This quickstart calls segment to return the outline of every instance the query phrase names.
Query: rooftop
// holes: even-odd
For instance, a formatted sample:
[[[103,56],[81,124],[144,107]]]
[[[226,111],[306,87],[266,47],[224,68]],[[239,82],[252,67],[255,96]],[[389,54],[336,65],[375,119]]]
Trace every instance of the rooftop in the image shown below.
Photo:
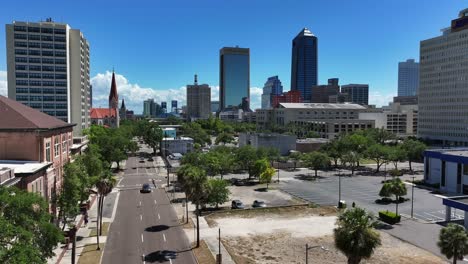
[[[167,138],[163,138],[162,141],[177,141],[175,140],[184,141],[193,141],[193,139],[189,137],[179,137],[175,138],[169,137],[165,137]]]
[[[425,151],[427,152],[438,153],[444,155],[460,156],[464,157],[468,157],[468,148],[449,148],[445,149],[432,149]]]
[[[358,104],[346,104],[348,103],[342,104],[318,103],[280,103],[280,108],[301,109],[337,109],[358,110],[364,110],[367,108],[363,106]]]
[[[36,172],[42,169],[49,167],[52,163],[48,162],[44,162],[42,163],[31,161],[9,160],[0,160],[0,169],[9,168],[13,170],[15,174],[31,174]]]

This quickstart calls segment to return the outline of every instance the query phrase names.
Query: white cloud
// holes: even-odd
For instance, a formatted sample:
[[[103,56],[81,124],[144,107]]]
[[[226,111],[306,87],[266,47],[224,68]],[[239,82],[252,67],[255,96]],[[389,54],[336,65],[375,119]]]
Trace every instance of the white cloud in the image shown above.
[[[116,73],[116,83],[120,102],[124,98],[127,109],[134,110],[136,114],[141,114],[143,107],[143,101],[152,98],[157,102],[166,101],[169,107],[171,100],[177,100],[179,108],[180,107],[186,104],[186,87],[164,89],[166,90],[142,87],[135,83],[131,83],[125,76]],[[112,77],[112,73],[108,71],[104,73],[99,73],[95,76],[91,78],[91,83],[93,87],[93,107],[108,107],[108,99]],[[255,109],[260,107],[262,88],[252,87],[251,90],[251,108]],[[219,86],[211,86],[211,96],[212,100],[218,100],[219,96]]]
[[[7,96],[7,72],[5,71],[0,71],[0,95]]]
[[[393,97],[397,96],[398,95],[394,93],[382,94],[381,92],[375,91],[377,92],[370,92],[369,97],[369,104],[373,105],[371,104],[378,106],[376,107],[386,106],[390,103],[388,102],[393,102]]]

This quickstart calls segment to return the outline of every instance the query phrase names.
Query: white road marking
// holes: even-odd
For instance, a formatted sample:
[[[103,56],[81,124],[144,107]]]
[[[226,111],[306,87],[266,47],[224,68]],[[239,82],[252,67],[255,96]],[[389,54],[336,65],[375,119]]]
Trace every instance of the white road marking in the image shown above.
[[[140,215],[140,221],[142,221],[142,215]]]
[[[147,263],[145,261],[145,255],[143,254],[142,256],[143,264]]]
[[[169,259],[170,263],[171,264],[172,264],[172,259]]]
[[[143,235],[142,233],[141,236],[142,244],[144,242]]]
[[[158,219],[160,219],[160,214],[158,212]]]
[[[164,233],[163,236],[164,242],[166,242],[166,237]]]
[[[154,203],[157,204],[157,202],[158,201],[154,200]]]
[[[141,202],[140,200],[139,205],[141,208]]]

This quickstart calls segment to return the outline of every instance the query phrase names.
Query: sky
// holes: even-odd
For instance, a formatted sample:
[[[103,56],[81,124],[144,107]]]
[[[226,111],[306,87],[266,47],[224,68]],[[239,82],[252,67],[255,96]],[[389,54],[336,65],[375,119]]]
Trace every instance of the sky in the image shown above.
[[[440,29],[449,26],[451,20],[456,18],[460,10],[468,7],[468,1],[412,0],[389,0],[385,1],[365,0],[296,0],[292,1],[276,0],[246,0],[230,1],[208,0],[173,0],[169,1],[151,0],[124,1],[118,0],[42,1],[26,0],[19,6],[17,1],[4,0],[0,9],[0,24],[4,25],[15,21],[40,21],[50,17],[55,21],[69,24],[73,28],[80,29],[90,44],[91,81],[93,85],[93,105],[106,107],[112,69],[116,72],[119,97],[125,99],[127,107],[141,113],[144,99],[153,98],[158,102],[162,101],[179,100],[179,105],[185,104],[185,85],[193,83],[193,75],[198,74],[199,83],[208,83],[212,88],[212,100],[217,100],[219,92],[219,49],[225,46],[237,46],[250,48],[251,80],[251,99],[252,109],[260,106],[261,89],[268,77],[278,75],[286,91],[290,90],[291,64],[291,41],[305,26],[318,37],[318,57],[319,84],[326,84],[328,78],[340,78],[340,84],[357,83],[368,83],[370,87],[370,104],[385,105],[397,94],[398,62],[413,58],[419,61],[419,41],[440,35]],[[0,94],[6,94],[6,56],[5,37],[0,43]],[[5,36],[5,27],[0,25],[0,36]]]

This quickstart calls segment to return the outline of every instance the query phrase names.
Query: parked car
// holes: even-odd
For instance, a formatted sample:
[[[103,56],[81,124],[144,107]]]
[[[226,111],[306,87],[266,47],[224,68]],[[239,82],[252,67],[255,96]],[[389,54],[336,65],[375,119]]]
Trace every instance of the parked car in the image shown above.
[[[143,157],[141,157],[139,161],[139,163],[144,163],[145,161]]]
[[[151,156],[148,160],[148,161],[153,162],[154,160]]]
[[[243,205],[242,201],[238,200],[233,200],[231,205],[231,209],[244,209],[244,203]]]
[[[252,205],[252,207],[256,208],[261,207],[266,207],[266,205],[264,201],[255,200]]]
[[[160,251],[162,252],[160,253],[162,257],[166,260],[175,259],[177,257],[177,253],[175,251],[167,250],[162,250],[164,251]]]
[[[145,182],[142,186],[141,191],[140,189],[140,193],[151,193],[152,190],[151,189],[150,184],[146,183]]]

